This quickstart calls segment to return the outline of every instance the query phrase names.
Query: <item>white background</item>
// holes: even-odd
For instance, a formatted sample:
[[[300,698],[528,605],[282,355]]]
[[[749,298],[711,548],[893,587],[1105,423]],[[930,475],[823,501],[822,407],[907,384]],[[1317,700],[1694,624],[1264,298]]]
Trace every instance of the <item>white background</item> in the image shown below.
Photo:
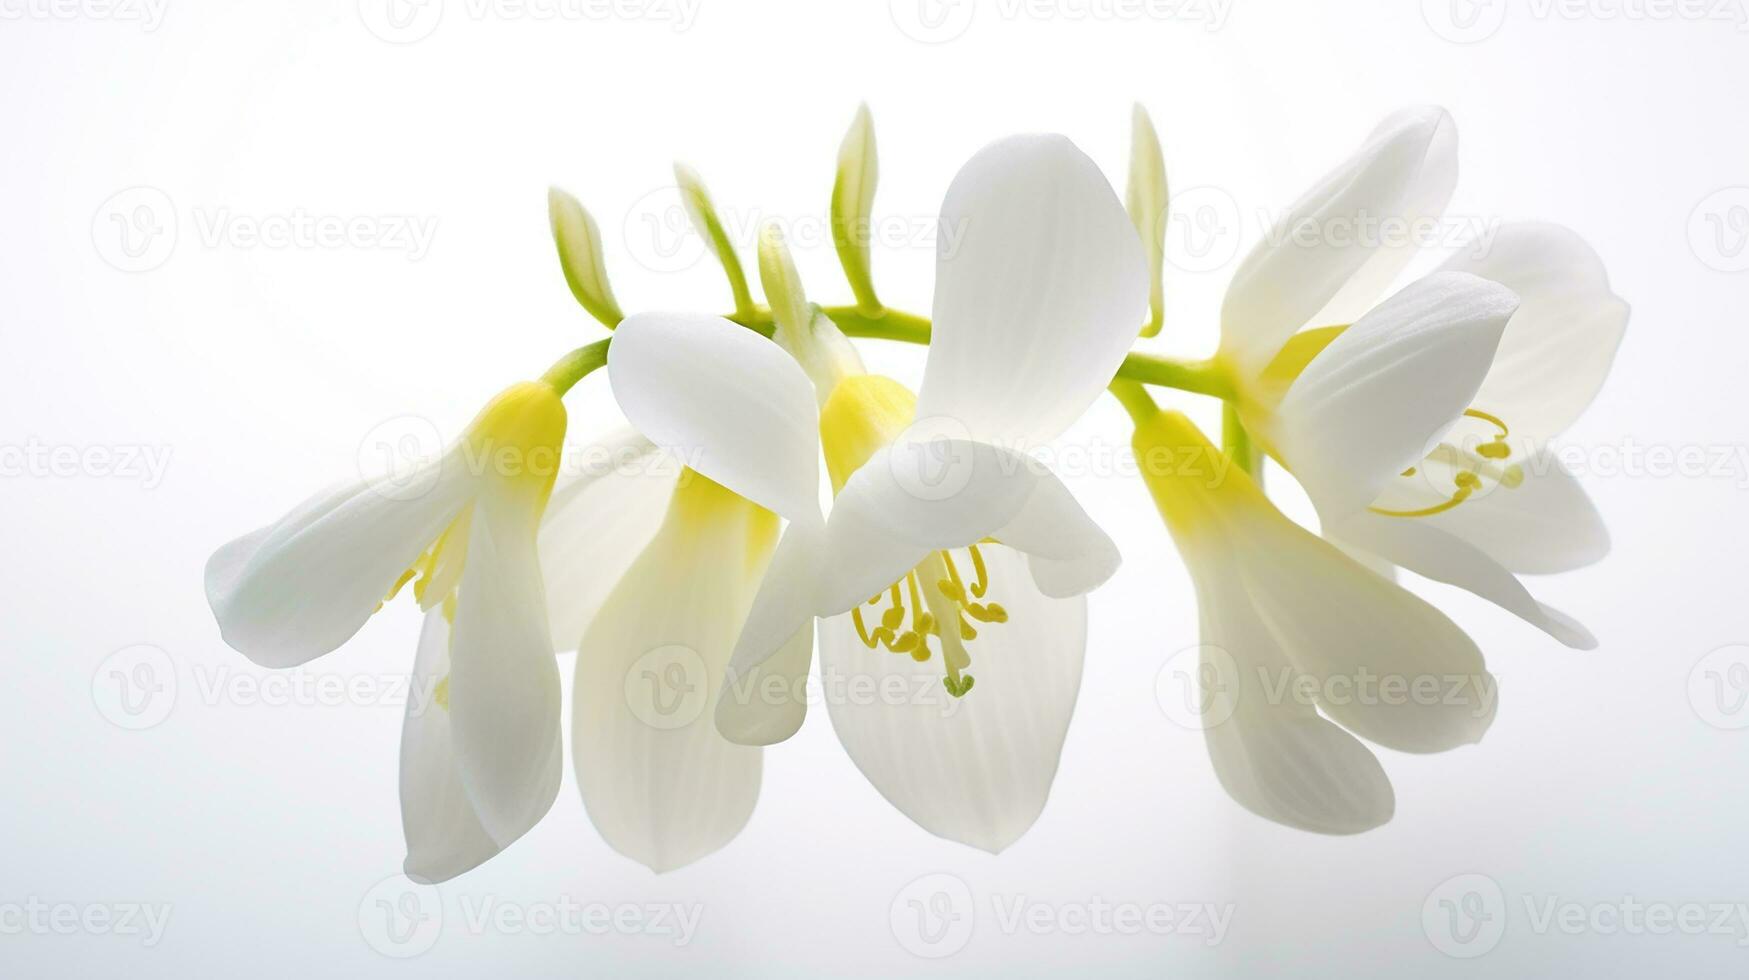
[[[702,0],[682,26],[677,3],[602,9],[435,0],[398,34],[376,0],[293,3],[0,0],[0,443],[7,447],[0,602],[7,668],[0,683],[0,975],[735,975],[1532,976],[1736,975],[1749,960],[1749,923],[1709,935],[1633,935],[1604,915],[1572,935],[1537,923],[1548,902],[1582,908],[1749,901],[1749,851],[1743,845],[1749,714],[1739,710],[1749,650],[1708,653],[1749,640],[1744,584],[1746,298],[1749,221],[1748,36],[1739,4],[1657,5],[1432,3],[1013,4],[919,1]],[[681,270],[646,222],[672,215],[670,161],[698,166],[746,249],[755,219],[783,220],[804,243],[797,260],[816,300],[848,298],[820,230],[839,138],[862,99],[875,113],[883,174],[875,216],[905,241],[877,250],[877,280],[894,306],[926,311],[934,209],[959,163],[987,140],[1026,129],[1068,133],[1122,186],[1132,100],[1152,109],[1179,199],[1233,220],[1175,227],[1167,331],[1147,349],[1206,355],[1233,253],[1393,107],[1423,101],[1449,106],[1461,131],[1460,219],[1553,219],[1594,243],[1635,313],[1612,380],[1568,441],[1593,464],[1586,480],[1616,539],[1607,562],[1533,587],[1596,631],[1601,650],[1577,654],[1466,595],[1416,582],[1478,638],[1503,686],[1500,716],[1482,745],[1434,758],[1381,753],[1400,800],[1394,823],[1356,839],[1323,839],[1267,824],[1233,805],[1215,783],[1198,734],[1175,725],[1155,700],[1161,665],[1197,640],[1190,583],[1138,481],[1110,471],[1129,435],[1116,404],[1102,401],[1060,447],[1091,450],[1070,486],[1124,547],[1126,566],[1094,599],[1087,673],[1051,802],[1032,831],[1000,858],[931,838],[885,804],[842,755],[822,711],[767,757],[761,804],[738,841],[697,865],[658,878],[604,846],[568,785],[545,823],[493,862],[421,899],[443,915],[401,946],[383,933],[402,851],[395,784],[400,708],[387,684],[410,665],[417,615],[399,604],[302,675],[363,684],[352,696],[259,697],[241,685],[268,675],[222,645],[201,594],[201,566],[214,547],[352,472],[373,428],[413,412],[453,432],[490,393],[602,334],[564,289],[545,224],[546,186],[574,191],[602,222],[614,284],[626,309],[726,310],[727,288],[706,261]],[[657,932],[540,935],[467,921],[484,901],[535,912],[566,900],[625,908],[677,903],[703,915],[685,947]],[[1018,897],[1068,921],[1091,904],[1230,906],[1226,936],[1076,934],[1003,923]],[[160,941],[81,923],[59,931],[17,917],[33,901],[99,911],[169,907]],[[268,247],[238,236],[298,215],[362,219],[351,244]],[[906,901],[943,884],[959,930],[932,946],[906,934]],[[570,398],[579,436],[614,423],[599,376]],[[388,217],[436,224],[424,253],[367,236]],[[115,223],[157,215],[159,254],[128,258]],[[141,449],[170,454],[160,480],[86,454]],[[870,365],[916,382],[918,351],[868,345]],[[1454,945],[1441,898],[1480,912],[1481,939]],[[28,447],[86,453],[68,469],[23,463]],[[1685,449],[1710,463],[1675,474],[1657,454]]]

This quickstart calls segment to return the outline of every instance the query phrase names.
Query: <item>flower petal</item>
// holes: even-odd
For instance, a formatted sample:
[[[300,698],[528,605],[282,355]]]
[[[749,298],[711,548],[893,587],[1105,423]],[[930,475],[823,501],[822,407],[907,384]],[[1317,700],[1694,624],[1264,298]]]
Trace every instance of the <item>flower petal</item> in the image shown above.
[[[586,634],[577,656],[572,744],[578,784],[589,815],[610,847],[658,872],[679,868],[721,848],[745,826],[759,793],[761,750],[730,743],[715,730],[713,711],[731,649],[776,539],[777,517],[697,476],[676,490],[665,525],[614,590]]]
[[[931,347],[919,396],[918,417],[956,419],[975,439],[1024,446],[1052,440],[1074,422],[1109,384],[1147,315],[1150,281],[1140,239],[1117,196],[1095,164],[1070,141],[1059,135],[1022,135],[997,141],[973,156],[959,172],[946,195],[940,219]]]
[[[1326,530],[1326,534],[1344,544],[1360,547],[1425,577],[1461,587],[1513,613],[1573,649],[1594,650],[1598,643],[1589,631],[1566,614],[1538,602],[1511,572],[1477,549],[1453,535],[1417,519],[1390,518],[1362,512]]]
[[[366,481],[316,494],[274,524],[226,544],[211,556],[204,573],[207,597],[226,643],[263,667],[294,667],[335,649],[347,641],[378,608],[402,575],[454,519],[474,487],[461,453],[453,451],[429,470],[393,487]]]
[[[1264,437],[1328,519],[1341,517],[1369,505],[1392,477],[1419,461],[1470,404],[1485,375],[1502,331],[1517,304],[1509,289],[1465,274],[1441,273],[1414,282],[1335,338],[1301,373],[1264,427]]]
[[[1213,768],[1224,788],[1237,802],[1263,818],[1302,830],[1327,834],[1354,834],[1385,824],[1394,814],[1394,791],[1377,758],[1364,744],[1321,716],[1313,703],[1278,695],[1300,676],[1246,593],[1246,583],[1225,555],[1215,551],[1185,558],[1193,563],[1201,621],[1203,695],[1209,698],[1205,735]]]
[[[450,673],[450,626],[441,608],[432,608],[426,616],[412,676],[402,736],[400,762],[400,793],[403,827],[408,851],[404,866],[405,873],[419,883],[438,883],[464,873],[499,853],[502,848],[484,831],[462,784],[452,742],[449,712],[438,692]]]
[[[1406,227],[1441,215],[1456,184],[1457,131],[1448,113],[1436,106],[1404,109],[1385,119],[1355,154],[1324,177],[1287,211],[1242,263],[1231,282],[1223,307],[1221,354],[1253,373],[1262,369],[1288,339],[1305,325],[1349,324],[1373,305],[1413,256],[1416,243],[1407,235],[1386,235],[1387,227]]]
[[[686,465],[739,494],[793,521],[818,512],[818,411],[813,386],[800,366],[776,344],[750,330],[714,316],[663,313],[633,315],[620,324],[609,350],[608,369],[615,397],[631,424],[655,443],[678,453]]]
[[[546,511],[539,540],[543,576],[547,589],[554,650],[574,650],[597,610],[623,574],[659,530],[682,467],[650,446],[649,451],[627,458],[611,453],[603,465],[611,468],[560,479]]]
[[[1005,623],[982,626],[979,638],[966,646],[977,685],[963,698],[955,698],[945,689],[940,652],[926,662],[862,646],[848,614],[821,624],[820,638],[823,682],[828,710],[839,739],[862,772],[887,800],[920,826],[939,836],[995,853],[1017,840],[1037,819],[1047,799],[1079,689],[1086,638],[1085,599],[1049,599],[1032,588],[1020,553],[1001,546],[985,547],[993,593],[997,586],[1010,619]]]
[[[1479,741],[1493,720],[1499,689],[1474,642],[1437,609],[1344,555],[1339,549],[1288,520],[1258,495],[1249,504],[1224,511],[1240,573],[1256,607],[1294,668],[1319,682],[1319,707],[1331,718],[1366,740],[1405,752],[1438,752]]]
[[[1424,520],[1471,544],[1508,569],[1518,574],[1549,574],[1581,568],[1601,560],[1610,550],[1610,538],[1604,522],[1581,485],[1554,453],[1546,450],[1531,455],[1519,466],[1524,478],[1516,487],[1498,488],[1483,496],[1471,498],[1458,507]]]
[[[723,737],[742,745],[769,745],[786,740],[798,730],[806,716],[805,684],[813,653],[815,595],[824,553],[825,532],[823,523],[802,521],[790,524],[777,547],[734,647],[716,711],[716,724]]]
[[[1476,399],[1481,407],[1507,421],[1514,433],[1538,442],[1554,437],[1577,419],[1602,387],[1623,337],[1629,314],[1628,304],[1611,291],[1602,259],[1576,233],[1552,224],[1512,224],[1501,227],[1491,239],[1475,243],[1446,262],[1442,269],[1473,274],[1503,284],[1518,294],[1522,303],[1505,330],[1493,365]]]
[[[560,781],[560,687],[536,546],[539,500],[522,488],[489,483],[475,505],[465,565],[458,588],[450,652],[451,664],[449,692],[451,733],[463,785],[486,832],[501,845],[508,845],[538,822],[554,802]]]

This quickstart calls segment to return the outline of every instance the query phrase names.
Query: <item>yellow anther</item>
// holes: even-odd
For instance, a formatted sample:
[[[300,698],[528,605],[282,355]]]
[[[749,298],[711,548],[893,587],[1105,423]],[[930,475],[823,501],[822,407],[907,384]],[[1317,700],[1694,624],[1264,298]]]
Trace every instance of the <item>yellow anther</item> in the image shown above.
[[[912,651],[910,655],[914,661],[920,663],[926,662],[931,658],[931,653],[927,645],[923,645]]]
[[[1472,471],[1460,471],[1454,475],[1454,482],[1461,491],[1473,491],[1481,485],[1480,477]]]
[[[1401,476],[1406,477],[1411,477],[1415,475],[1417,471],[1417,467],[1410,467],[1401,473]]]
[[[1524,479],[1524,472],[1521,466],[1515,464],[1507,467],[1500,480],[1501,485],[1509,489],[1514,489],[1521,485]]]
[[[975,628],[968,622],[963,619],[960,622],[960,633],[962,641],[971,641],[976,639],[978,634]]]
[[[939,635],[939,629],[937,621],[933,614],[926,612],[922,612],[917,617],[915,622],[916,630],[924,635]]]
[[[450,701],[450,675],[446,674],[434,687],[432,696],[433,702],[445,711],[449,711]]]
[[[1511,447],[1503,441],[1497,440],[1477,446],[1476,450],[1477,454],[1487,459],[1494,460],[1505,459],[1511,455]]]
[[[986,612],[990,622],[1001,624],[1007,622],[1009,617],[1007,611],[1002,605],[995,603],[991,603],[986,606]]]
[[[903,624],[905,616],[905,610],[903,606],[895,606],[886,610],[882,615],[882,627],[892,630],[896,630]]]
[[[957,603],[962,603],[967,599],[963,587],[956,581],[942,579],[937,582],[937,587],[940,592],[949,599]]]

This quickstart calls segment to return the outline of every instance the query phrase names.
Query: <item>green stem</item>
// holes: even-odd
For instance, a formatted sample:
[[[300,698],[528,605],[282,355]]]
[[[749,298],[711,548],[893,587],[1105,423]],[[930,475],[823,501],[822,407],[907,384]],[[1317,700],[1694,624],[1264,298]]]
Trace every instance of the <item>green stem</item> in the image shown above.
[[[1243,423],[1236,403],[1229,401],[1223,405],[1223,450],[1239,468],[1256,478],[1261,478],[1261,458],[1258,448]]]
[[[612,340],[608,338],[573,350],[558,361],[543,375],[541,380],[553,387],[561,397],[584,377],[606,364],[608,348]]]
[[[1109,390],[1120,401],[1138,427],[1153,418],[1159,410],[1157,405],[1144,386],[1138,382],[1118,380],[1110,385]]]

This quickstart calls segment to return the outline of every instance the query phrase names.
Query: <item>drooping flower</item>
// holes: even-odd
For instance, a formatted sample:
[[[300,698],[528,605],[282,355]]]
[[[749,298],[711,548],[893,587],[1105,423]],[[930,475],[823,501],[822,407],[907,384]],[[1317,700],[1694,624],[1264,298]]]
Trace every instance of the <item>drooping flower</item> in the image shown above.
[[[1404,752],[1438,752],[1479,741],[1494,717],[1498,687],[1473,642],[1439,611],[1280,514],[1242,469],[1221,465],[1219,451],[1177,412],[1149,410],[1138,416],[1134,445],[1138,460],[1173,461],[1141,470],[1195,583],[1200,607],[1206,739],[1215,772],[1230,796],[1258,815],[1296,828],[1330,834],[1358,833],[1388,822],[1394,811],[1394,793],[1381,765],[1360,739]]]
[[[1060,435],[1110,383],[1148,306],[1148,279],[1134,227],[1096,166],[1061,136],[1027,136],[1000,141],[971,158],[949,189],[940,220],[957,234],[938,248],[934,333],[920,394],[843,364],[818,390],[784,350],[724,320],[680,316],[634,316],[620,327],[608,364],[617,398],[632,423],[657,443],[681,449],[702,473],[790,521],[730,663],[731,690],[762,691],[761,676],[777,677],[790,690],[807,673],[814,620],[820,616],[823,678],[869,679],[865,689],[946,691],[947,697],[917,699],[826,693],[833,724],[851,757],[889,801],[933,833],[996,852],[1035,821],[1048,793],[1078,688],[1085,637],[1085,594],[1117,568],[1117,551],[1057,479],[1023,452]],[[764,745],[793,733],[806,707],[798,700],[726,694],[716,710],[719,728],[732,739]],[[830,521],[819,516],[818,458],[823,447],[835,495]]]
[[[409,585],[428,615],[414,669],[416,692],[430,692],[431,698],[410,699],[402,750],[402,803],[408,850],[406,872],[421,881],[441,881],[472,868],[522,836],[550,809],[560,781],[559,685],[535,539],[558,469],[567,416],[557,393],[543,382],[512,386],[489,403],[454,446],[407,478],[390,484],[368,479],[317,494],[277,522],[225,545],[212,556],[206,568],[206,594],[227,643],[264,667],[292,668],[340,647],[387,601]]]
[[[1414,228],[1439,220],[1457,179],[1455,127],[1443,109],[1414,109],[1387,118],[1363,146],[1292,206],[1237,271],[1223,307],[1221,361],[1235,379],[1246,424],[1308,490],[1330,539],[1386,568],[1393,564],[1466,589],[1511,611],[1571,647],[1590,648],[1596,641],[1572,618],[1535,600],[1513,573],[1566,570],[1597,560],[1607,549],[1607,533],[1576,482],[1544,444],[1578,415],[1600,387],[1625,327],[1628,307],[1610,291],[1600,260],[1575,234],[1549,225],[1507,225],[1456,254],[1436,273],[1378,301],[1415,252]]]

